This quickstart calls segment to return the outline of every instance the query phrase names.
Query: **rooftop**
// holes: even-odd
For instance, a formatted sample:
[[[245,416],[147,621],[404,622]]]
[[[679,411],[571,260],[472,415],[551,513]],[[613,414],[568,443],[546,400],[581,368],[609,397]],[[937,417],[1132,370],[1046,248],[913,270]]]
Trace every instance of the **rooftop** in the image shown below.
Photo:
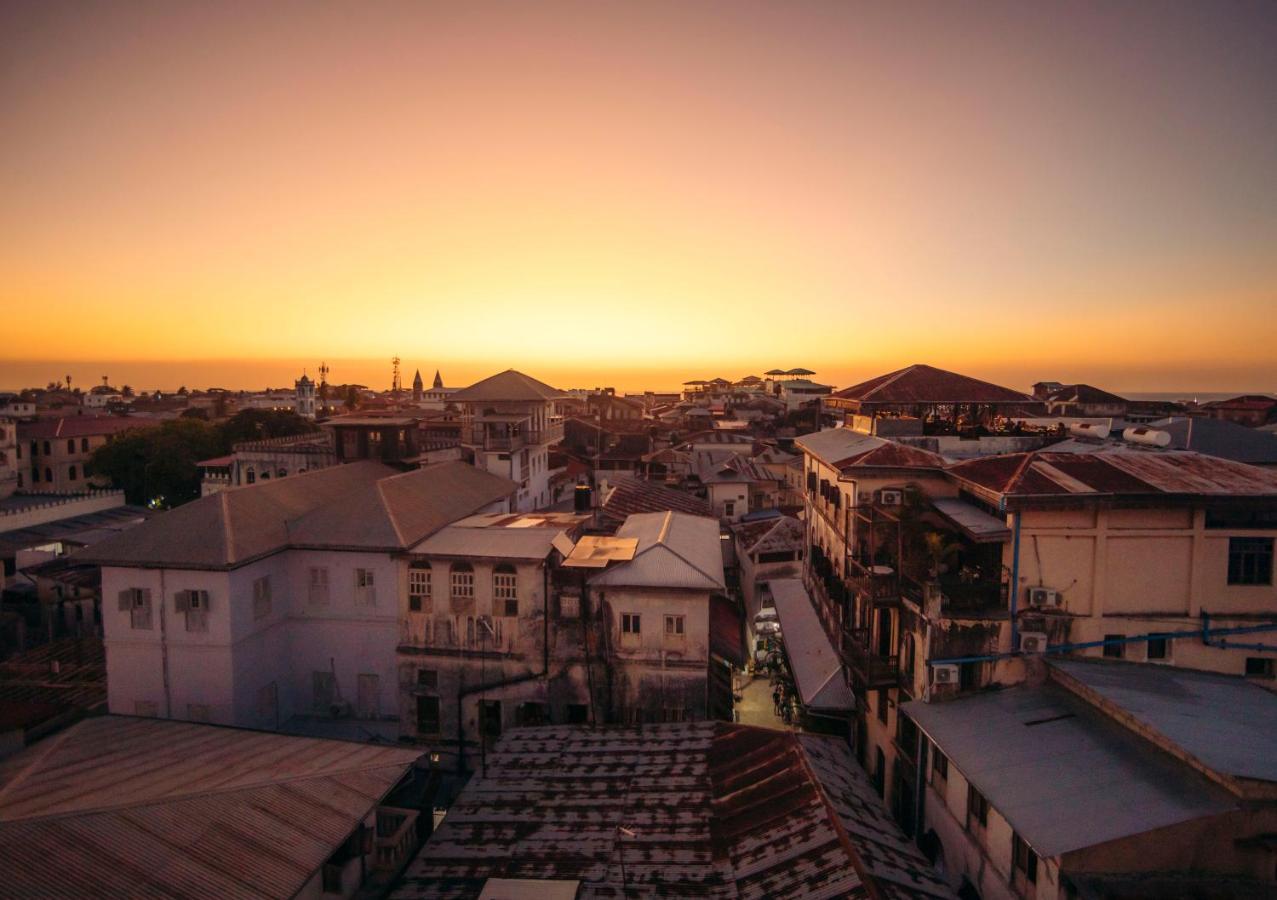
[[[614,564],[593,578],[590,582],[597,586],[653,587],[711,591],[725,590],[725,581],[719,523],[716,519],[667,511],[630,515],[616,533],[616,538],[637,540],[636,551],[632,559]]]
[[[1254,465],[1277,465],[1277,441],[1272,434],[1224,420],[1197,416],[1193,417],[1174,417],[1151,423],[1151,427],[1171,434],[1171,447]]]
[[[1020,392],[967,376],[921,364],[915,364],[900,370],[878,376],[835,393],[833,398],[854,401],[864,406],[969,404],[1025,404],[1034,402],[1032,398]]]
[[[391,896],[395,898],[477,898],[489,878],[581,881],[579,898],[615,897],[627,890],[646,896],[695,896],[709,898],[821,897],[951,897],[916,848],[898,830],[843,743],[836,739],[712,722],[605,729],[546,727],[513,730],[489,751],[487,775],[473,778]]]
[[[563,392],[527,375],[512,369],[509,369],[454,392],[449,399],[454,402],[515,401],[547,401],[560,399],[566,396]]]
[[[520,514],[488,514],[472,516],[444,527],[413,548],[412,552],[420,554],[471,557],[497,557],[508,559],[544,560],[554,548],[571,551],[572,544],[571,535],[589,516],[566,513],[524,513]]]
[[[402,473],[379,462],[360,461],[217,493],[159,515],[125,535],[108,538],[80,553],[80,559],[114,567],[231,568],[289,547],[319,547],[339,549],[395,550],[411,547],[439,529],[510,496],[514,483],[456,460]]]
[[[811,709],[850,710],[856,707],[851,690],[843,676],[841,659],[829,639],[801,580],[797,578],[771,579],[769,585],[782,630],[784,648],[803,704]]]
[[[833,469],[866,468],[942,469],[947,463],[944,457],[931,452],[843,427],[839,427],[799,436],[794,441],[795,445]]]
[[[901,707],[972,784],[1040,856],[1050,857],[1195,819],[1211,816],[1236,808],[1233,797],[1184,764],[1179,763],[1056,684],[1046,683],[972,695],[944,702],[909,701]]]
[[[619,476],[611,479],[612,489],[604,499],[602,510],[605,518],[618,522],[633,514],[672,511],[698,516],[712,516],[712,510],[706,501],[686,492],[669,488],[651,481],[625,476]]]
[[[18,440],[37,439],[72,438],[111,435],[131,428],[152,426],[154,420],[115,416],[101,416],[84,415],[41,419],[34,422],[18,424]]]
[[[420,756],[415,750],[303,738],[165,720],[109,716],[85,720],[0,763],[0,857],[6,861],[1,893],[14,896],[290,897],[298,892]]]

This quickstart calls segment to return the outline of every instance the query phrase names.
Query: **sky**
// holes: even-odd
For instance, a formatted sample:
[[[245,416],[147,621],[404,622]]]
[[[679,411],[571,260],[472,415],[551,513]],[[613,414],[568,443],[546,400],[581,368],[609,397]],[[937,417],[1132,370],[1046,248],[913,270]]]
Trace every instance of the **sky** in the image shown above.
[[[803,365],[838,387],[921,361],[1024,389],[1035,380],[1088,381],[1116,391],[1277,390],[1277,3],[1045,3],[298,3],[0,2],[0,388],[61,378],[161,387],[282,385],[327,359],[334,380],[389,386],[391,356],[459,385],[512,366],[562,387],[672,388],[691,378],[731,377]]]

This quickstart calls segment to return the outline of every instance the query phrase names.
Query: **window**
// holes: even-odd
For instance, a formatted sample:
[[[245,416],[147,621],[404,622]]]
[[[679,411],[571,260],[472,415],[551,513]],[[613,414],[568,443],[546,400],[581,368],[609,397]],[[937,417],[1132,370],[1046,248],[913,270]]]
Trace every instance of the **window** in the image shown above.
[[[68,468],[68,478],[71,482],[77,480],[77,467],[73,465]]]
[[[46,467],[44,471],[44,481],[51,483],[53,480],[53,475],[51,467]]]
[[[438,674],[437,670],[423,669],[418,669],[417,674],[417,689],[436,690],[438,687]]]
[[[467,563],[454,563],[450,571],[450,589],[451,597],[455,600],[469,600],[474,598],[474,577],[473,568]]]
[[[1273,678],[1277,667],[1277,661],[1271,658],[1255,657],[1250,657],[1245,659],[1245,676],[1252,677]]]
[[[271,611],[271,585],[269,576],[263,576],[253,581],[253,614],[255,620],[259,620],[269,615]]]
[[[131,629],[150,630],[152,626],[151,603],[151,593],[150,589],[131,588],[120,592],[118,596],[118,607],[120,611],[126,611],[130,613]]]
[[[177,591],[173,598],[176,611],[185,614],[186,631],[199,633],[207,632],[208,628],[207,614],[209,606],[209,595],[207,591],[197,590]]]
[[[1272,580],[1274,540],[1270,538],[1232,537],[1229,541],[1228,576],[1227,583],[1231,585],[1271,585]]]
[[[500,736],[502,732],[502,705],[500,701],[492,700],[485,700],[480,702],[479,712],[481,733],[490,738],[495,738]]]
[[[939,750],[939,748],[933,745],[932,763],[933,781],[947,781],[948,771],[948,760],[946,755]]]
[[[89,442],[88,438],[82,438],[81,441],[81,447],[80,445],[81,452],[89,452]]]
[[[250,485],[255,483],[256,479],[256,475],[254,469],[250,467],[246,470],[245,479],[246,483]]]
[[[876,790],[880,798],[884,796],[886,768],[885,756],[883,751],[880,747],[876,749],[875,768],[872,778]]]
[[[1019,835],[1013,833],[1012,842],[1012,865],[1013,883],[1021,879],[1030,884],[1036,884],[1038,856]]]
[[[516,709],[516,724],[522,726],[541,726],[549,723],[547,706],[543,703],[531,701],[520,704]]]
[[[724,506],[724,515],[727,517],[734,517],[735,513],[735,505],[734,501],[725,501]]]
[[[1150,661],[1164,661],[1169,658],[1168,649],[1168,639],[1160,637],[1152,637],[1147,641],[1146,650],[1146,658]]]
[[[426,563],[415,563],[410,567],[408,580],[409,608],[410,612],[432,612],[431,593],[432,586],[431,579],[431,567]]]
[[[43,441],[43,451],[44,455],[51,455],[51,445],[49,441]]]
[[[988,808],[988,803],[985,797],[971,785],[968,785],[967,812],[966,824],[968,829],[975,827],[983,828],[987,826]]]
[[[568,618],[578,618],[580,615],[580,597],[576,594],[562,594],[559,599],[560,613],[561,617]]]
[[[376,605],[375,575],[373,569],[357,568],[354,573],[355,589],[355,606],[371,607]]]
[[[681,706],[667,706],[662,708],[661,715],[661,721],[668,723],[679,723],[687,721],[686,709]]]
[[[74,439],[68,439],[67,444],[67,454],[75,454],[75,443]]]
[[[641,618],[640,614],[624,613],[622,616],[622,623],[621,630],[623,635],[637,635],[641,634]]]
[[[493,575],[494,613],[508,617],[518,617],[517,582],[517,576],[514,568],[507,564],[497,565]]]
[[[40,483],[40,472],[38,468],[32,468],[31,475],[32,483]]]
[[[589,716],[589,709],[587,704],[568,704],[566,710],[567,720],[568,724],[584,724],[588,722]]]
[[[308,579],[308,604],[317,607],[327,606],[329,602],[329,571],[327,567],[310,567]]]
[[[1125,645],[1119,641],[1124,640],[1125,636],[1121,634],[1104,634],[1103,657],[1119,659],[1123,658]]]
[[[417,696],[416,701],[416,726],[418,734],[440,734],[440,699],[435,696]]]
[[[685,616],[681,615],[666,615],[664,618],[664,631],[667,638],[673,638],[680,639],[684,637],[685,631]]]
[[[889,714],[889,710],[888,689],[877,689],[876,707],[877,717],[884,725],[888,722]]]

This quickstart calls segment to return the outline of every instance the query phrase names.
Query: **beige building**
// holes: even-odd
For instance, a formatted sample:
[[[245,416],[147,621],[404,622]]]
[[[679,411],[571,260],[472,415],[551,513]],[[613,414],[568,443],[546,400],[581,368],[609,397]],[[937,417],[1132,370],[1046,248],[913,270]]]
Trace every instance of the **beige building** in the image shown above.
[[[19,489],[25,492],[42,493],[67,493],[80,492],[102,485],[93,479],[91,455],[112,436],[133,427],[146,427],[140,420],[113,416],[86,416],[41,419],[17,424],[17,434],[19,445],[17,449]]]

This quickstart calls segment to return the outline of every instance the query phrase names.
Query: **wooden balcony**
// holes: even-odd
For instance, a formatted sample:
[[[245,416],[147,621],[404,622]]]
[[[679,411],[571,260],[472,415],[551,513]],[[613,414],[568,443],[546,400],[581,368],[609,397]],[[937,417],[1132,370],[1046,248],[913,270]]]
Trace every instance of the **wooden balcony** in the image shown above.
[[[900,580],[895,569],[886,565],[866,565],[852,557],[848,557],[847,562],[848,582],[855,591],[873,605],[880,607],[899,605],[901,591]]]
[[[855,679],[866,690],[898,686],[898,656],[881,656],[870,649],[870,636],[867,629],[855,629],[844,632],[842,644],[843,655]]]

